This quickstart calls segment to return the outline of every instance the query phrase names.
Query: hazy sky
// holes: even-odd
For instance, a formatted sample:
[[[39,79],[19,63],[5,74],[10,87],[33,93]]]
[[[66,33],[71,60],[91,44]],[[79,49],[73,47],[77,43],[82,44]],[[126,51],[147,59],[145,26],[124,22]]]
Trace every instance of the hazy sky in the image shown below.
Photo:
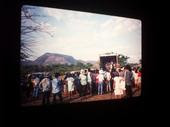
[[[45,16],[37,18],[37,22],[41,23],[43,27],[52,33],[54,37],[48,36],[50,35],[43,33],[41,34],[37,33],[33,35],[36,36],[37,43],[36,41],[32,49],[34,52],[34,57],[29,58],[33,60],[46,52],[63,54],[70,55],[77,59],[88,60],[99,60],[99,54],[110,52],[115,52],[123,54],[130,57],[128,62],[138,62],[141,57],[141,21],[135,19],[104,15],[92,13],[83,12],[66,10],[41,7],[35,7],[31,13],[34,13]]]

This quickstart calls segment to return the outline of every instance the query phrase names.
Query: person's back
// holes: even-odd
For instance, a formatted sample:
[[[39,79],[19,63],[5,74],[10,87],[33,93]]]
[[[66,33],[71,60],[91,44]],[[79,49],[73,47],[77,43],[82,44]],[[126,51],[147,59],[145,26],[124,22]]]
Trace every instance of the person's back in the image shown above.
[[[125,81],[127,85],[132,85],[132,77],[133,75],[131,71],[127,70],[125,72]]]
[[[42,84],[42,91],[44,92],[45,91],[49,91],[50,89],[50,80],[48,78],[44,78],[40,83],[41,86]]]
[[[79,87],[80,84],[80,80],[78,76],[75,76],[74,81],[75,86],[78,87]]]
[[[37,76],[34,80],[35,84],[36,87],[40,81],[38,77]]]
[[[52,81],[52,93],[57,93],[61,91],[61,81],[60,81],[56,78],[55,77]]]
[[[119,88],[120,84],[120,79],[117,75],[116,77],[114,77],[115,89]]]
[[[66,80],[69,82],[67,83],[72,85],[74,80],[72,77],[68,77]]]
[[[84,74],[80,74],[79,78],[80,78],[81,85],[87,85],[87,79],[85,75]]]
[[[110,73],[108,72],[106,72],[106,80],[109,81],[110,81],[111,77]]]
[[[103,82],[104,78],[103,74],[99,74],[97,77],[97,78],[99,82],[99,83]]]
[[[92,77],[91,79],[92,75],[91,77],[91,72],[88,72],[87,75],[87,80],[90,84],[92,81]]]

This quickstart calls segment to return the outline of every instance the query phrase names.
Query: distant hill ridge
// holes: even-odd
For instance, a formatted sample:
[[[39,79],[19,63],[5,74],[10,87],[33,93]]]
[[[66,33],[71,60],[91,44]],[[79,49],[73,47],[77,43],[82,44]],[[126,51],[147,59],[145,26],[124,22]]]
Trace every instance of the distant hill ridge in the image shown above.
[[[46,53],[42,55],[35,60],[34,61],[26,60],[28,61],[23,61],[22,64],[25,65],[45,65],[60,64],[69,64],[67,65],[74,64],[74,65],[77,64],[79,62],[85,64],[89,63],[93,64],[96,62],[94,61],[89,61],[77,60],[73,57],[69,55],[62,54],[56,53]]]

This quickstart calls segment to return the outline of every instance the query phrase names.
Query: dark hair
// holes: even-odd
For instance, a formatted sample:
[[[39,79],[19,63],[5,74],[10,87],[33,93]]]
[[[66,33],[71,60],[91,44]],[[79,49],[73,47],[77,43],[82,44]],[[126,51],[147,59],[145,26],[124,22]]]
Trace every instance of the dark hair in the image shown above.
[[[114,68],[112,68],[111,72],[115,72],[117,70]]]
[[[131,71],[131,66],[129,65],[127,65],[126,64],[125,69],[129,69],[127,70]]]
[[[55,77],[58,78],[60,75],[60,73],[55,73]]]

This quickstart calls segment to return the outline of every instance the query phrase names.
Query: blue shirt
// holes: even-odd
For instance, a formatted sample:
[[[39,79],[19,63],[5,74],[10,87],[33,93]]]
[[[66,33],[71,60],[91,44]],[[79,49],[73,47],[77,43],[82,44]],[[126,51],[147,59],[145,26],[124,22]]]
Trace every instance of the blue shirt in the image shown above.
[[[57,93],[61,91],[61,81],[55,78],[52,80],[52,93]]]

